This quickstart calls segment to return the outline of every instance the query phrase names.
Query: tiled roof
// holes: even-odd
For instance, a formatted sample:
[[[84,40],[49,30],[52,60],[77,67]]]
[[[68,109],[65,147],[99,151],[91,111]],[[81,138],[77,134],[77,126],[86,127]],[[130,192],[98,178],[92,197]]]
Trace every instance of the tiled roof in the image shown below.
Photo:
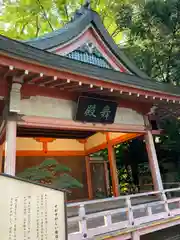
[[[84,9],[75,15],[75,19],[64,27],[63,29],[55,31],[40,38],[25,42],[16,41],[0,35],[0,53],[8,55],[13,57],[22,59],[49,67],[81,75],[89,76],[101,81],[133,87],[144,90],[165,93],[173,95],[180,96],[180,88],[169,84],[157,82],[151,79],[137,68],[126,56],[114,42],[102,23],[98,14],[88,9]],[[132,74],[122,73],[112,69],[98,51],[95,51],[89,54],[81,48],[74,51],[66,56],[61,56],[48,52],[47,50],[71,40],[76,37],[86,29],[89,24],[93,26],[106,45],[108,46],[111,51],[124,65]]]
[[[97,13],[90,9],[84,8],[86,7],[81,7],[76,13],[72,21],[65,25],[63,28],[35,39],[30,40],[25,42],[26,44],[37,48],[43,50],[49,50],[61,45],[63,45],[71,41],[77,37],[82,33],[89,27],[93,26],[93,27],[99,35],[104,43],[106,44],[109,49],[116,57],[131,73],[136,75],[142,78],[149,78],[146,74],[139,69],[124,53],[115,43],[114,41],[104,26],[99,15]]]
[[[169,84],[157,82],[156,81],[144,78],[130,74],[122,73],[121,72],[92,65],[73,60],[66,57],[61,56],[48,52],[35,48],[23,43],[8,38],[0,35],[0,53],[17,58],[24,59],[28,61],[46,66],[50,68],[54,68],[65,71],[86,76],[90,76],[98,80],[105,81],[111,83],[123,85],[133,87],[140,89],[158,92],[165,93],[173,95],[180,96],[180,87]]]

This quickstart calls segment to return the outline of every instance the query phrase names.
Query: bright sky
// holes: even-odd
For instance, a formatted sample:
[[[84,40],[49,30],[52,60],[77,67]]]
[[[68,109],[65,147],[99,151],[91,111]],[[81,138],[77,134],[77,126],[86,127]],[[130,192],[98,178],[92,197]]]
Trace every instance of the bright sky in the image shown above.
[[[0,0],[0,13],[1,11],[3,0]]]

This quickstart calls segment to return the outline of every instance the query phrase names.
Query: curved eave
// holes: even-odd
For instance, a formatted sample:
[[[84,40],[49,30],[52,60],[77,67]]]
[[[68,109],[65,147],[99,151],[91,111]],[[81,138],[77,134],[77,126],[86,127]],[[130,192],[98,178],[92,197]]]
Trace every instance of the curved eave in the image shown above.
[[[61,29],[48,34],[41,38],[28,41],[25,43],[40,49],[45,50],[51,49],[69,42],[70,41],[71,41],[81,34],[85,29],[91,25],[94,27],[94,28],[98,33],[104,42],[111,51],[124,66],[132,73],[142,78],[149,78],[146,74],[139,69],[133,62],[128,59],[122,50],[120,50],[104,26],[98,14],[92,10],[88,10],[86,9],[84,14],[72,22],[68,23],[65,27]]]
[[[67,43],[75,38],[81,34],[90,24],[92,20],[92,16],[91,12],[86,12],[88,13],[84,14],[77,19],[67,24],[62,28],[60,29],[47,34],[41,37],[26,41],[24,43],[42,50],[48,50],[64,44]]]
[[[82,76],[86,79],[93,79],[102,83],[107,83],[115,86],[125,86],[146,91],[151,91],[157,94],[166,94],[170,96],[176,96],[180,97],[180,88],[168,84],[152,81],[148,79],[144,79],[134,75],[123,73],[116,71],[102,68],[88,64],[84,63],[80,63],[79,61],[69,59],[65,57],[61,56],[35,48],[25,44],[15,41],[3,36],[0,36],[0,54],[11,57],[12,59],[16,59],[17,64],[19,59],[25,63],[23,65],[31,63],[44,67],[44,69],[49,75],[48,71],[51,71],[47,69],[53,69],[66,73],[74,74],[74,76]]]

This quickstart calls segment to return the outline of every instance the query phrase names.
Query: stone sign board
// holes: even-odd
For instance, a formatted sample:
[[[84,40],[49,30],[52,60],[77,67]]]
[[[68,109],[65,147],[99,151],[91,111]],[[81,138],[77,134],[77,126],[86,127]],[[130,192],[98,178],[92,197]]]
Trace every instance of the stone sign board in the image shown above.
[[[5,240],[67,240],[67,224],[66,213],[65,196],[65,192],[47,187],[42,185],[36,184],[13,177],[6,175],[1,174],[0,177],[0,189],[1,193],[0,202],[0,240]]]

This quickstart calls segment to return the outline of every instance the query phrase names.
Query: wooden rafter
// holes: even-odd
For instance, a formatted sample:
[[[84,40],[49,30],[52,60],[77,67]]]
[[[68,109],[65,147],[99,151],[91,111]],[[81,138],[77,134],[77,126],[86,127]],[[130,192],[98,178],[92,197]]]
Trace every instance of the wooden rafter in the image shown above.
[[[59,88],[62,90],[74,89],[75,88],[79,86],[77,82],[70,82],[72,83],[68,83],[64,86]]]
[[[9,68],[11,72],[12,76],[22,76],[25,84],[29,83],[33,83],[38,86],[43,86],[49,88],[53,87],[68,92],[73,92],[79,94],[84,93],[88,93],[97,94],[101,96],[104,96],[117,97],[121,98],[122,96],[126,98],[134,100],[139,101],[139,96],[145,102],[150,102],[154,104],[161,102],[165,103],[169,101],[172,103],[179,104],[180,96],[174,96],[169,94],[143,90],[141,89],[136,89],[136,86],[127,86],[109,82],[104,81],[101,79],[95,79],[90,76],[84,76],[73,73],[63,71],[49,68],[21,60],[20,59],[16,60],[6,56],[0,56],[2,61],[1,62],[1,67],[0,72],[6,71]],[[63,79],[62,81],[66,81],[70,78],[70,82],[64,83],[66,82],[60,83],[61,79]],[[103,90],[98,91],[103,86]],[[113,89],[113,92],[110,90]],[[93,85],[93,87],[89,86]]]
[[[49,80],[46,81],[42,84],[47,87],[51,86],[52,83],[56,83],[57,79],[56,81],[53,77],[49,77]]]
[[[47,84],[44,85],[47,87],[61,87],[67,85],[67,80],[58,80],[60,79],[56,80]]]

